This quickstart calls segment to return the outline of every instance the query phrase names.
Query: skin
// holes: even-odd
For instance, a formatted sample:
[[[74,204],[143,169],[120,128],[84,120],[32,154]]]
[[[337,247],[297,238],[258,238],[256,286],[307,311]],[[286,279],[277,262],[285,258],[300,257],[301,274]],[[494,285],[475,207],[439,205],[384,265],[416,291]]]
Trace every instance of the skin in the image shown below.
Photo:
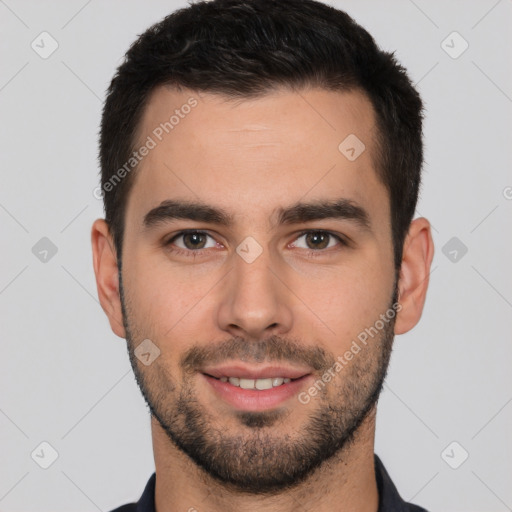
[[[252,428],[241,422],[236,410],[217,396],[197,372],[187,377],[178,361],[191,347],[209,347],[234,338],[256,343],[272,336],[296,342],[303,350],[319,348],[332,357],[343,355],[360,332],[372,325],[389,308],[395,281],[388,192],[375,171],[375,118],[371,104],[361,92],[331,92],[316,88],[297,92],[279,90],[254,100],[232,101],[217,95],[160,87],[153,92],[137,133],[141,142],[192,96],[199,104],[140,162],[127,203],[122,261],[122,272],[126,319],[121,305],[117,257],[107,223],[99,218],[92,227],[93,256],[99,298],[114,333],[129,340],[129,350],[148,337],[158,345],[161,354],[150,367],[133,361],[138,372],[157,397],[157,385],[168,384],[169,393],[158,397],[171,411],[180,390],[189,389],[211,427],[228,436],[255,439],[255,430],[279,444],[285,437],[299,442],[302,430],[326,402],[342,407],[350,384],[364,388],[366,383],[357,372],[363,368],[375,375],[379,362],[387,366],[380,343],[372,343],[326,386],[326,391],[306,405],[293,398],[278,409],[282,415],[268,427]],[[213,479],[171,441],[163,426],[152,415],[151,424],[157,478],[155,496],[158,512],[195,509],[215,511],[293,511],[299,502],[305,509],[377,512],[378,495],[373,464],[376,407],[374,403],[344,447],[297,485],[271,494],[242,493]],[[425,300],[434,248],[428,221],[420,217],[412,222],[405,242],[398,286],[400,309],[392,329],[396,335],[409,331],[419,321]],[[367,211],[370,230],[349,219],[324,219],[290,225],[277,225],[277,210],[301,201],[340,199],[347,198]],[[143,220],[146,213],[168,199],[199,200],[234,214],[234,224],[229,227],[189,220],[168,221],[145,230]],[[201,254],[194,258],[173,252],[163,244],[184,229],[197,229],[208,233]],[[299,235],[304,230],[326,230],[350,240],[348,247],[331,238],[328,249]],[[367,148],[355,161],[349,161],[337,148],[349,134],[356,134]],[[257,241],[263,252],[249,264],[235,250],[248,235]],[[174,248],[192,252],[183,237],[174,241]]]

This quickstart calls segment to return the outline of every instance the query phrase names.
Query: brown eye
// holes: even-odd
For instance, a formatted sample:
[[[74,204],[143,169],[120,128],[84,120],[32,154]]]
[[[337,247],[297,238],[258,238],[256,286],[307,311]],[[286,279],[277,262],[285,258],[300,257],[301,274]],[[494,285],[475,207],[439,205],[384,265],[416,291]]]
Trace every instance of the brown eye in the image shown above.
[[[188,251],[195,251],[215,247],[216,243],[214,239],[207,233],[199,231],[185,231],[179,233],[170,239],[165,245],[170,247],[172,250],[174,245],[176,248]],[[208,245],[208,237],[213,241]]]
[[[320,232],[314,232],[306,234],[306,241],[308,245],[312,248],[317,249],[323,249],[327,247],[330,239],[330,235]]]
[[[296,247],[302,248],[313,251],[320,251],[339,245],[346,245],[346,243],[338,236],[332,233],[325,231],[314,231],[310,230],[302,233],[300,235],[292,245]],[[304,243],[297,243],[299,239],[304,239]]]
[[[200,233],[187,233],[182,236],[184,244],[187,249],[200,249],[204,248],[205,240],[206,237]]]

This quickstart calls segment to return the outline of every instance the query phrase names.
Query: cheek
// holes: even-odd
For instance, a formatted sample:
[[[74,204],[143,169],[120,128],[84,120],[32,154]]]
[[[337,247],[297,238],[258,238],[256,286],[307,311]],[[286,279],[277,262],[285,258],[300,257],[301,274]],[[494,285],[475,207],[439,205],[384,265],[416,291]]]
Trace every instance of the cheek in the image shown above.
[[[358,261],[335,270],[324,270],[321,276],[318,272],[315,278],[307,281],[297,277],[291,288],[297,291],[297,295],[302,298],[307,306],[307,314],[297,319],[300,323],[299,329],[308,333],[308,324],[319,327],[321,331],[317,331],[317,336],[325,342],[330,338],[333,346],[338,346],[337,351],[341,349],[366,328],[372,326],[375,322],[389,307],[392,295],[394,282],[392,265],[379,263],[378,258],[362,259]]]
[[[350,344],[352,338],[374,322],[388,308],[391,297],[393,280],[392,259],[383,258],[379,247],[375,246],[346,257],[337,266],[311,262],[283,265],[283,278],[291,291],[281,295],[279,300],[287,301],[289,305],[294,304],[294,328],[300,334],[330,345]],[[146,337],[161,340],[172,340],[173,347],[180,351],[187,347],[179,345],[204,337],[205,328],[215,330],[216,312],[226,298],[225,283],[230,280],[225,267],[220,268],[218,264],[172,264],[160,253],[146,253],[141,249],[132,246],[125,253],[128,257],[124,264],[123,277],[126,292],[130,299],[131,320]]]
[[[125,267],[124,273],[128,276],[126,288],[129,293],[132,316],[139,327],[151,332],[154,337],[162,340],[171,339],[180,340],[187,337],[188,330],[191,336],[194,326],[202,325],[199,315],[204,314],[204,305],[203,300],[219,278],[216,273],[203,271],[200,265],[187,267],[173,267],[167,263],[141,264],[152,260],[143,255],[131,261],[131,265]]]

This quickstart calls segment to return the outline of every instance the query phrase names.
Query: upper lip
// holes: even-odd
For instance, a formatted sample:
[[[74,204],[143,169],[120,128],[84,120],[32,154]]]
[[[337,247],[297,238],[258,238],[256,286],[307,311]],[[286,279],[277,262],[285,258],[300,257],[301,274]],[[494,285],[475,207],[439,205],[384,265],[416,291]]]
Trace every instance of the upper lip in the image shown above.
[[[272,365],[253,367],[241,364],[227,364],[214,367],[206,367],[202,369],[202,373],[209,375],[216,378],[227,377],[233,377],[251,379],[259,379],[279,377],[285,378],[296,379],[302,377],[311,373],[311,369],[297,368],[281,365]]]

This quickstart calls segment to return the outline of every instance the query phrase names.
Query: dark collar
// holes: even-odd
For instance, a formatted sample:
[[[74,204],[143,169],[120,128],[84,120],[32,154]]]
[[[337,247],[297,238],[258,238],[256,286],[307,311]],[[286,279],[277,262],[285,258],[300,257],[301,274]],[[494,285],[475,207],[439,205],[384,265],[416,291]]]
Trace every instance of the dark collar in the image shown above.
[[[379,457],[375,453],[374,459],[376,479],[379,495],[379,507],[377,512],[427,512],[426,510],[416,505],[405,502],[400,496],[396,488]],[[137,504],[127,505],[111,512],[155,512],[155,505],[154,500],[156,476],[154,472],[149,480],[139,501]]]
[[[378,512],[427,512],[425,509],[413,504],[405,502],[400,496],[395,485],[391,479],[382,462],[378,456],[374,454],[375,473],[379,495],[379,503]]]

